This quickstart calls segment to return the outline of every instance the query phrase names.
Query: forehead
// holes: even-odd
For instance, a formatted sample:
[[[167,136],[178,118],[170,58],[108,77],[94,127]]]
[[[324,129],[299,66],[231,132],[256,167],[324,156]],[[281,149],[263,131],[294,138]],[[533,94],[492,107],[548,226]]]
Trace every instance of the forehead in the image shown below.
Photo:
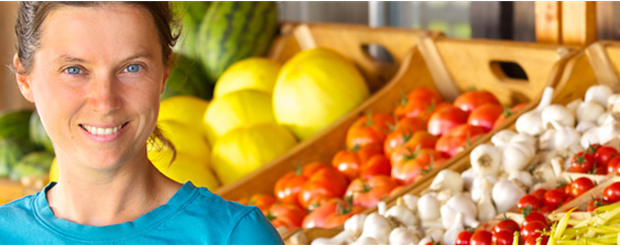
[[[161,52],[157,29],[154,23],[152,15],[144,7],[116,3],[88,6],[65,6],[54,9],[47,16],[42,24],[41,29],[39,50],[84,58],[108,58],[115,55],[131,55],[137,52]]]

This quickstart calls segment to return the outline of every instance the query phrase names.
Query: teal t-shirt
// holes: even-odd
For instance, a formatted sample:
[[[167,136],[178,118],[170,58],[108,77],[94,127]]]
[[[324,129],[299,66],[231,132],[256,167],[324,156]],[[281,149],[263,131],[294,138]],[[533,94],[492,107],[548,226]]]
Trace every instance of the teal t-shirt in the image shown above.
[[[77,224],[63,219],[56,218],[52,212],[47,201],[46,192],[56,184],[52,182],[40,192],[0,206],[0,244],[283,244],[282,240],[276,231],[258,208],[224,200],[203,187],[196,188],[191,182],[186,182],[174,196],[164,205],[159,207],[131,222],[106,226],[93,226]]]

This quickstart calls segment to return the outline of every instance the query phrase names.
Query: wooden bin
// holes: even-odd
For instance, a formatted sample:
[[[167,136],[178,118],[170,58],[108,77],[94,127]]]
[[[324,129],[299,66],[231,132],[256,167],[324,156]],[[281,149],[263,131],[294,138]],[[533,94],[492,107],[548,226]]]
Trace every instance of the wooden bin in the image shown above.
[[[504,41],[478,40],[469,40],[446,38],[439,38],[435,40],[421,40],[418,45],[406,59],[396,77],[370,100],[365,103],[364,108],[356,117],[367,111],[390,113],[394,108],[394,104],[402,92],[406,92],[416,87],[423,86],[435,88],[447,99],[454,98],[459,94],[473,87],[479,90],[487,90],[496,95],[502,104],[509,105],[527,102],[528,106],[508,119],[503,126],[483,136],[475,144],[447,161],[442,169],[450,169],[458,172],[462,172],[470,167],[468,153],[478,144],[490,141],[491,136],[497,131],[513,125],[519,115],[535,107],[539,101],[545,87],[558,84],[565,66],[571,57],[577,54],[576,47]],[[394,205],[398,197],[408,193],[418,195],[429,187],[434,177],[441,169],[434,169],[417,182],[407,186],[394,196],[387,199],[388,208]],[[527,76],[528,80],[511,78],[503,72],[499,64],[508,62],[518,64],[523,70]],[[330,237],[340,232],[342,227],[332,229],[313,228],[302,231],[309,240],[319,237]],[[295,244],[289,239],[296,231],[287,233],[285,240],[288,244]],[[377,212],[377,207],[370,209],[366,209],[365,213]],[[343,137],[339,141],[344,144]]]
[[[334,154],[342,148],[347,128],[355,121],[360,113],[366,110],[369,101],[373,101],[395,75],[400,65],[406,61],[407,53],[414,47],[421,36],[431,39],[438,37],[440,33],[421,30],[393,28],[371,28],[367,26],[339,24],[302,24],[295,27],[293,31],[287,33],[288,38],[284,37],[276,41],[277,46],[272,47],[273,54],[270,56],[276,60],[285,61],[301,50],[316,47],[327,47],[336,50],[350,58],[366,79],[371,91],[371,98],[326,128],[298,144],[288,152],[253,172],[234,182],[218,189],[214,192],[228,200],[237,200],[249,194],[258,193],[272,194],[277,179],[293,169],[298,164],[305,164],[311,161],[330,161]],[[366,47],[371,44],[380,45],[388,51],[394,59],[392,63],[382,62],[372,59]]]
[[[564,59],[558,62],[556,68],[561,70],[554,73],[557,77],[548,79],[550,83],[556,89],[551,103],[566,104],[578,98],[583,99],[586,91],[590,86],[597,84],[605,84],[611,87],[616,93],[620,91],[620,47],[620,42],[604,41],[599,41],[577,52],[572,52]],[[599,194],[605,186],[619,180],[615,177],[607,181],[601,182],[599,186],[559,208],[558,211],[573,207],[587,205],[590,199],[590,194]],[[319,237],[330,237],[335,235],[341,231],[342,227],[334,229],[309,229],[304,231],[304,234],[310,241]],[[397,195],[400,196],[407,194],[419,195],[431,185],[433,178],[428,178],[424,177],[416,186],[411,186]],[[445,167],[446,168],[460,173],[471,167],[468,157],[464,157]],[[514,128],[514,124],[518,114],[506,122],[505,126]],[[388,208],[395,205],[396,196],[388,200]],[[479,142],[489,142],[493,132]],[[530,104],[524,112],[534,108],[537,102]],[[376,212],[376,208],[365,211],[367,213]],[[287,244],[294,244],[294,243],[287,239]]]

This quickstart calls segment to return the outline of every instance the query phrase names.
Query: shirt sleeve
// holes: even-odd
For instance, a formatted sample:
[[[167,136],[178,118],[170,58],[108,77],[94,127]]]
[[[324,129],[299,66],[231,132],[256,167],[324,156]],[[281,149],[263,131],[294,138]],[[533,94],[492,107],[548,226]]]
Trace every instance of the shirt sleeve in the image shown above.
[[[258,208],[255,208],[246,214],[237,224],[230,235],[228,240],[228,244],[284,244],[283,240],[275,229],[262,213],[260,212]]]

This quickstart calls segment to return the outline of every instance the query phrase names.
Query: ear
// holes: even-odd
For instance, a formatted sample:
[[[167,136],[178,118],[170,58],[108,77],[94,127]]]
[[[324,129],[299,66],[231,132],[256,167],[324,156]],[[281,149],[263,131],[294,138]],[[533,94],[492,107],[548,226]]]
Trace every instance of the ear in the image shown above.
[[[19,59],[17,54],[15,54],[13,60],[13,62],[17,84],[21,92],[25,99],[29,101],[34,103],[34,99],[33,96],[31,83],[30,78],[30,76],[24,74],[21,72],[25,69],[19,60]]]

